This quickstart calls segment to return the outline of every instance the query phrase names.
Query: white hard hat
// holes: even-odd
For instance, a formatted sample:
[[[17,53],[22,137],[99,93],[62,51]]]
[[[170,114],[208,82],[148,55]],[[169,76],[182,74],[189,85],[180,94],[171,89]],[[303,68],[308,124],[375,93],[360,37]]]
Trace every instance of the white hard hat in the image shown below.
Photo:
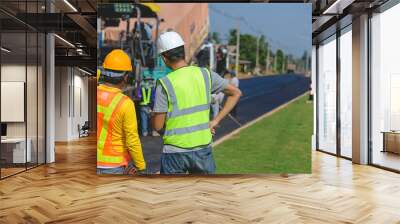
[[[172,31],[168,31],[168,32],[163,33],[159,36],[158,41],[158,52],[161,53],[165,52],[178,47],[183,46],[184,46],[185,43],[184,42],[180,35],[176,32]]]

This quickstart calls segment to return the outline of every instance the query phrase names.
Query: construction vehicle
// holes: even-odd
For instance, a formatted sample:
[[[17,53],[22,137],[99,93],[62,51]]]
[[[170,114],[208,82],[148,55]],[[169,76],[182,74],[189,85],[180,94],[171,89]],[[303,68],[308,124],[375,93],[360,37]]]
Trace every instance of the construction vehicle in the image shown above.
[[[121,21],[126,21],[126,29],[120,33],[120,37],[118,43],[103,43],[102,35],[99,33],[99,43],[98,66],[101,70],[102,59],[112,50],[116,48],[124,50],[132,59],[132,63],[135,69],[129,76],[129,84],[132,86],[130,96],[135,100],[139,100],[140,96],[139,89],[143,79],[146,78],[155,80],[166,75],[169,71],[162,60],[157,53],[157,39],[159,32],[159,26],[162,21],[157,14],[160,9],[155,3],[108,3],[104,4],[99,4],[98,15],[100,15],[98,23],[105,27],[118,27]],[[151,20],[155,21],[155,25],[149,24]]]

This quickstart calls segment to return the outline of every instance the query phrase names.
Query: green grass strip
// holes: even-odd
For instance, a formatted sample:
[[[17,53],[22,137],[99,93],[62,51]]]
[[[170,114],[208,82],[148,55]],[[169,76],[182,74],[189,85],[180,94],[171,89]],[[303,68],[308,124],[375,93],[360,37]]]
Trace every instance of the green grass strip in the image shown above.
[[[214,156],[217,168],[217,173],[222,174],[289,173],[311,173],[311,138],[313,126],[313,103],[307,103],[308,95],[305,95],[284,108],[241,131],[230,139],[215,147]]]

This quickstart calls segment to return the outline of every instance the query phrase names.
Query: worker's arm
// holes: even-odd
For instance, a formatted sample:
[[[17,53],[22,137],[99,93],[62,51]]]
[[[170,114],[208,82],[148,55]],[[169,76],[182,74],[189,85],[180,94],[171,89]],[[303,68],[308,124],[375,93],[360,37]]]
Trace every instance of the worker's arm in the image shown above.
[[[210,128],[212,133],[215,134],[215,128],[220,122],[234,107],[238,102],[242,94],[240,90],[236,87],[231,84],[227,84],[225,88],[223,92],[224,92],[227,98],[225,103],[223,107],[218,114],[210,123]]]
[[[165,123],[166,113],[153,113],[152,120],[152,127],[158,132],[160,132],[163,128]]]
[[[152,119],[151,124],[152,122],[152,126],[157,132],[161,133],[160,132],[164,127],[166,118],[166,114],[168,110],[168,97],[165,91],[160,83],[157,83],[155,94],[154,104],[153,108]]]
[[[123,126],[123,130],[125,134],[124,139],[125,137],[125,145],[130,154],[135,166],[138,170],[142,170],[146,169],[146,164],[144,160],[143,155],[142,148],[138,132],[136,113],[134,103],[130,100],[126,100],[122,106],[121,110],[125,111],[124,112]]]
[[[241,96],[241,92],[238,88],[231,84],[229,84],[228,80],[224,79],[216,73],[215,72],[211,72],[211,82],[212,86],[211,91],[213,94],[217,94],[221,92],[224,92],[227,98],[223,108],[222,108],[218,114],[210,123],[210,129],[213,134],[215,134],[215,128],[224,117],[232,110],[239,100],[240,96]]]

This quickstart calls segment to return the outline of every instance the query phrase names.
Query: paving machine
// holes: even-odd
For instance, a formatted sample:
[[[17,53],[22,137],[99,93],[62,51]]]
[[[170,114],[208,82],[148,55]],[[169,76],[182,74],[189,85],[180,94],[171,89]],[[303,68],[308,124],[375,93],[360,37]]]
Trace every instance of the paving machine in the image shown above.
[[[162,21],[156,13],[161,9],[155,3],[106,3],[104,4],[99,4],[98,8],[99,22],[101,27],[119,27],[121,21],[125,21],[126,26],[124,30],[120,32],[118,41],[111,43],[106,43],[102,35],[99,33],[99,42],[98,67],[101,73],[101,65],[104,58],[110,51],[117,48],[122,49],[131,56],[135,71],[129,75],[129,82],[131,85],[131,95],[134,100],[140,100],[140,86],[143,81],[149,79],[155,80],[166,75],[169,71],[157,53],[157,39],[159,32],[159,26]],[[100,76],[101,83],[101,74]]]

